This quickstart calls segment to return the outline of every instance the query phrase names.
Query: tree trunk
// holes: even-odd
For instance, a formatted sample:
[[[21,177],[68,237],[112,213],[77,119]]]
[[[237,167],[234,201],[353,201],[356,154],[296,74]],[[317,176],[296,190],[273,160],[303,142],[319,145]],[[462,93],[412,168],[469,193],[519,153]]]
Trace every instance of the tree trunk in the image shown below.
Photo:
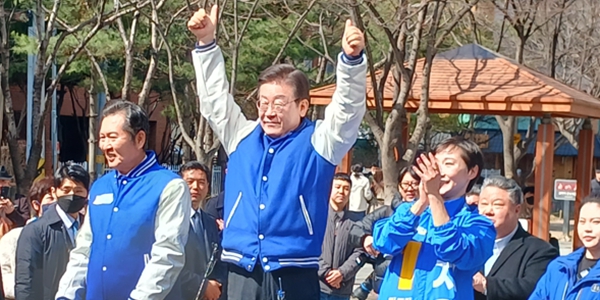
[[[382,172],[383,172],[384,200],[385,205],[391,205],[392,198],[398,191],[398,183],[397,178],[400,167],[399,159],[396,146],[400,140],[401,136],[400,127],[401,129],[401,117],[398,111],[395,110],[391,112],[386,121],[387,128],[389,129],[384,131],[383,139],[383,143],[380,147]]]
[[[94,91],[94,80],[93,76],[90,77],[91,81],[90,86],[88,93],[89,97],[89,120],[88,143],[88,171],[90,175],[91,182],[95,181],[98,175],[97,173],[95,160],[96,154],[96,149],[97,119],[98,115],[97,100],[97,96]]]
[[[503,139],[503,147],[504,169],[504,176],[508,178],[514,178],[515,165],[514,146],[515,122],[516,118],[514,116],[510,116],[505,119],[500,116],[496,116],[496,118],[501,130]]]

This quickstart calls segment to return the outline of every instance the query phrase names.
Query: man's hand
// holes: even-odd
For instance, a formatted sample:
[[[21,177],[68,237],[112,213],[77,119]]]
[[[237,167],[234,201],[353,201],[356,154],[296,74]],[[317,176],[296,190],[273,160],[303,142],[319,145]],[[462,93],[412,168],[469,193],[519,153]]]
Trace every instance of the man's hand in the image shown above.
[[[206,11],[202,8],[195,12],[188,22],[187,26],[190,31],[195,35],[198,41],[199,45],[205,45],[210,43],[215,40],[216,27],[218,16],[218,5],[213,5],[209,16]]]
[[[328,272],[326,277],[325,279],[328,284],[333,287],[337,289],[339,289],[341,285],[343,278],[343,277],[340,271],[338,270],[332,270]]]
[[[487,281],[484,275],[480,272],[478,272],[473,276],[473,280],[472,284],[474,289],[479,292],[483,294],[485,293],[486,289]]]
[[[377,257],[379,253],[373,246],[373,238],[371,235],[367,235],[369,236],[366,236],[363,242],[363,247],[365,251],[369,254],[374,257]]]
[[[11,214],[15,209],[14,205],[10,199],[0,198],[0,212],[4,212],[5,215]]]
[[[349,56],[357,57],[361,53],[365,46],[364,37],[363,33],[356,27],[355,27],[349,18],[346,22],[345,28],[342,40],[342,47],[345,54]]]
[[[222,285],[218,282],[214,280],[209,280],[208,283],[203,299],[208,300],[218,300],[221,294],[221,287]]]
[[[220,231],[222,231],[224,228],[224,224],[225,224],[223,219],[216,219],[216,222]]]

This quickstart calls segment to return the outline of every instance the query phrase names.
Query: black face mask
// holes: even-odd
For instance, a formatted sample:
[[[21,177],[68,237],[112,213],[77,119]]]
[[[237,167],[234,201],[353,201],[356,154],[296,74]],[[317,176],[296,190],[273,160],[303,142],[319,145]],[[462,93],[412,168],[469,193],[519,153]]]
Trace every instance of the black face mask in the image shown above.
[[[59,197],[57,200],[57,205],[66,213],[76,213],[80,211],[87,204],[88,200],[87,198],[76,195],[64,195],[66,196]]]
[[[534,203],[534,198],[535,197],[531,196],[529,197],[528,197],[525,199],[526,201],[529,205],[533,205]]]

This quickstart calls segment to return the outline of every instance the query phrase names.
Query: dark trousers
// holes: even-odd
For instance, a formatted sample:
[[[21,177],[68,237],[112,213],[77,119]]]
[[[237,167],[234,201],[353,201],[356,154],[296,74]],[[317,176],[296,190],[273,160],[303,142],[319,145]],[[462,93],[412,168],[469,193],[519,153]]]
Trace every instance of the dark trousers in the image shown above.
[[[292,267],[284,268],[270,272],[264,272],[261,265],[257,264],[252,272],[232,264],[228,264],[229,270],[227,296],[228,300],[278,300],[277,293],[280,289],[285,293],[285,300],[320,300],[320,291],[319,280],[316,268],[302,268]]]

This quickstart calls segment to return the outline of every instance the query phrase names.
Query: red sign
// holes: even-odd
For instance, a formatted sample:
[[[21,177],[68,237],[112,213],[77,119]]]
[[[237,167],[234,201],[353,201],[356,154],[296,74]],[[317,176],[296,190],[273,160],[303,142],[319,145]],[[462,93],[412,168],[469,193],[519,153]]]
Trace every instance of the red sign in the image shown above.
[[[555,179],[554,186],[554,199],[559,200],[574,201],[576,197],[577,184],[577,180],[567,179]]]

